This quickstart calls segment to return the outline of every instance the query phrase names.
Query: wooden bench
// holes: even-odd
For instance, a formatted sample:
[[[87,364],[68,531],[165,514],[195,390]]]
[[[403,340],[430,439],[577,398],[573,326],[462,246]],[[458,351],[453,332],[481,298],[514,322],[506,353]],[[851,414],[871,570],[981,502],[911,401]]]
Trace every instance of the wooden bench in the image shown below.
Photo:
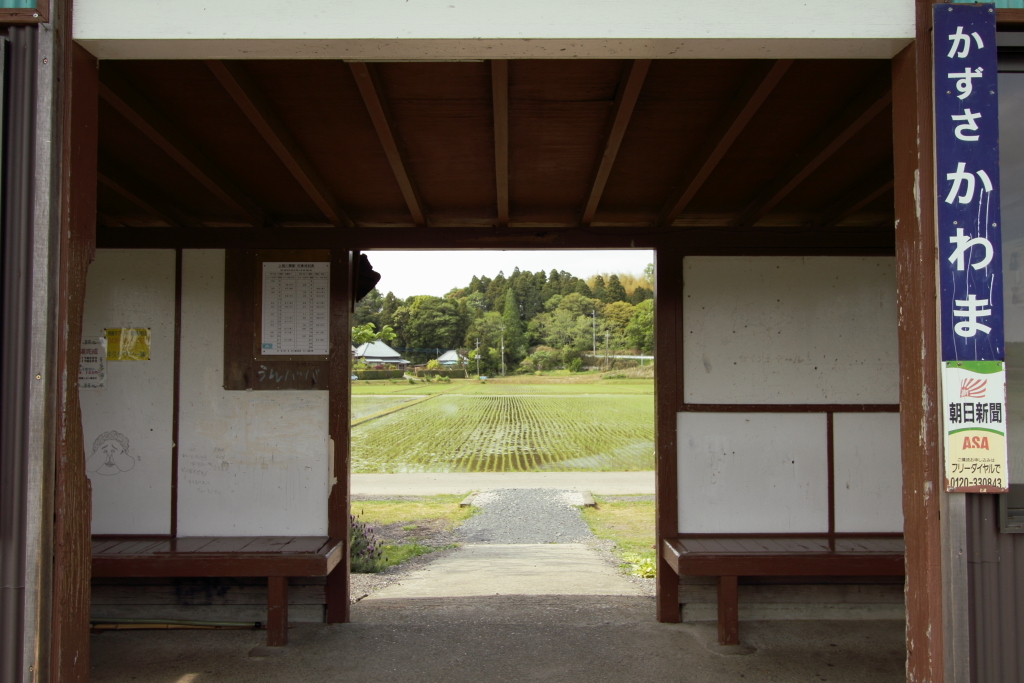
[[[267,646],[282,646],[287,644],[288,611],[288,577],[327,576],[343,559],[344,539],[324,537],[214,537],[106,539],[94,537],[92,544],[92,574],[96,577],[267,577]]]
[[[874,537],[808,537],[752,536],[702,536],[663,539],[662,556],[679,576],[714,576],[718,578],[718,638],[721,645],[738,645],[738,576],[903,576],[905,572],[904,560],[905,546],[902,536]]]

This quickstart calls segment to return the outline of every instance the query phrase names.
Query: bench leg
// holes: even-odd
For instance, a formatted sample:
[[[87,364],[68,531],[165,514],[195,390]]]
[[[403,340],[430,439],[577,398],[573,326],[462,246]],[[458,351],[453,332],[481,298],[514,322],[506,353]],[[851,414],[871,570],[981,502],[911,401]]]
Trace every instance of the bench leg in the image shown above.
[[[285,646],[287,642],[288,616],[288,577],[268,576],[267,607],[267,645],[272,647],[277,646]]]
[[[720,645],[738,645],[738,576],[719,576],[718,581],[718,637]]]

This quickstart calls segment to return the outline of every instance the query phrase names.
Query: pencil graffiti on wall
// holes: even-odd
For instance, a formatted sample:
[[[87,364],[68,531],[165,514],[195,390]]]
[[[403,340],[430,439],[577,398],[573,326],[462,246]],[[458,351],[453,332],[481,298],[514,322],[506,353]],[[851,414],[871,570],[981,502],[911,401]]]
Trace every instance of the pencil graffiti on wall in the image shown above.
[[[128,437],[118,432],[112,430],[100,434],[93,443],[91,455],[87,459],[86,464],[88,472],[106,476],[111,476],[131,470],[135,465],[139,458],[130,454]]]

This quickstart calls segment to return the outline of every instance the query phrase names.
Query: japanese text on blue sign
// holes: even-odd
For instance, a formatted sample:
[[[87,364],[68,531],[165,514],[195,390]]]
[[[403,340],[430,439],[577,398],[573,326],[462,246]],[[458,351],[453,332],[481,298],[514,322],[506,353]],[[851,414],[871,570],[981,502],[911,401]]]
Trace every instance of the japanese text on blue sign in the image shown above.
[[[934,5],[935,153],[937,181],[942,360],[1004,360],[1000,209],[999,204],[997,61],[994,6],[945,5]]]

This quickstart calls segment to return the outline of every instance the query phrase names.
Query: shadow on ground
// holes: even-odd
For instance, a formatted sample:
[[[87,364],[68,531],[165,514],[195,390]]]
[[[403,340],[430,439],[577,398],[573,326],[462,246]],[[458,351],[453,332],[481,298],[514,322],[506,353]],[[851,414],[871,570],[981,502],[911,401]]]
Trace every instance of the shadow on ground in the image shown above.
[[[490,597],[380,599],[353,605],[353,623],[295,625],[290,631],[290,645],[268,656],[250,656],[250,652],[263,653],[264,631],[112,631],[92,638],[92,681],[97,682],[172,683],[297,682],[343,681],[347,683],[410,681],[421,683],[541,681],[727,683],[795,682],[880,683],[904,681],[904,625],[898,621],[797,621],[741,623],[741,639],[755,650],[748,655],[725,655],[714,652],[715,624],[659,624],[654,621],[654,600],[644,596],[498,596]]]

